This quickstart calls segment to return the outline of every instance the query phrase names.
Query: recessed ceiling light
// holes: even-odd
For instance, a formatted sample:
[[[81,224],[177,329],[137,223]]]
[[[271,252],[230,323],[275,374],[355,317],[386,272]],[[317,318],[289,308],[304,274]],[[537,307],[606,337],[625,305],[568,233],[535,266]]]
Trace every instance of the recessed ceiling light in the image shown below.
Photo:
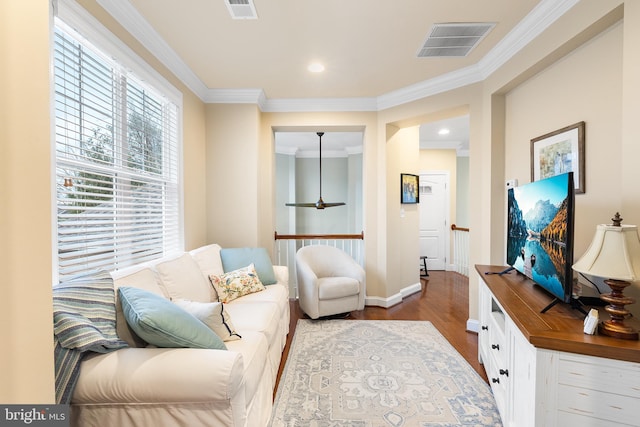
[[[440,135],[447,135],[451,132],[450,131],[448,128],[443,128],[438,131],[439,136]]]
[[[308,69],[310,72],[317,73],[323,72],[325,69],[324,65],[316,62],[317,63],[313,63],[308,66]]]

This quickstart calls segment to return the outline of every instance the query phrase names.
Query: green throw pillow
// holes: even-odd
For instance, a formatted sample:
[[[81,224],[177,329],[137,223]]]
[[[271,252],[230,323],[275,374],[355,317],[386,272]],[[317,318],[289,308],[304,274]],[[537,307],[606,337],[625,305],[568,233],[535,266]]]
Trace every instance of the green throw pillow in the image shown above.
[[[253,263],[259,278],[263,285],[269,285],[277,283],[272,263],[268,253],[265,248],[248,248],[224,248],[220,250],[220,256],[222,261],[224,272],[228,273],[246,267]]]
[[[181,348],[185,347],[189,348],[226,349],[224,342],[210,329],[198,319],[170,301],[156,294],[142,289],[131,287],[119,287],[118,292],[125,318],[127,322],[137,335],[148,343],[158,347]]]

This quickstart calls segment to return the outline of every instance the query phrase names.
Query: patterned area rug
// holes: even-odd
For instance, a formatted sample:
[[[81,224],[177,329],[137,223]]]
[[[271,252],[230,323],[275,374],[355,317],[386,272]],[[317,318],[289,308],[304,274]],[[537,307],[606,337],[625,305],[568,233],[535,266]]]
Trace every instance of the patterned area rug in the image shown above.
[[[331,426],[393,427],[402,426],[500,426],[501,422],[490,388],[475,371],[429,321],[325,320],[315,321],[303,319],[298,322],[286,365],[277,393],[271,423],[271,427],[290,426],[320,427]]]

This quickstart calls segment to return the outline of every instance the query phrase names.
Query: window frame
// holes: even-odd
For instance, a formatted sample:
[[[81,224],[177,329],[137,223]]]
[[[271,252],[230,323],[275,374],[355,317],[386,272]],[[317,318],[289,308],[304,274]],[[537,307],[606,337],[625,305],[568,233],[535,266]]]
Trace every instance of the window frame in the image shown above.
[[[57,161],[56,120],[55,91],[55,72],[54,68],[55,30],[57,26],[74,32],[73,36],[83,43],[87,43],[95,47],[107,62],[118,68],[122,69],[124,73],[135,76],[135,84],[154,93],[159,94],[176,107],[175,116],[176,139],[175,144],[176,166],[177,216],[177,233],[178,247],[176,251],[184,250],[183,153],[183,139],[182,122],[183,100],[182,93],[172,85],[155,70],[83,8],[71,0],[59,0],[54,6],[51,30],[51,75],[52,87],[51,92],[52,142],[52,170],[51,174],[52,198],[52,232],[53,284],[59,283],[60,275],[60,261],[58,251],[58,219],[56,173]],[[163,252],[162,256],[170,255],[172,252]]]

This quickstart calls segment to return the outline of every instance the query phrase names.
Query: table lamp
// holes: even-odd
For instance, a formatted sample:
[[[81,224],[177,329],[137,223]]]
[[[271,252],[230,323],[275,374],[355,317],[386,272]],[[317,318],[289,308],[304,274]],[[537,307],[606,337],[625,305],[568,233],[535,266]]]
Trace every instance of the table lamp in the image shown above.
[[[606,278],[605,283],[611,288],[612,292],[607,294],[601,294],[600,298],[608,304],[605,309],[612,318],[601,323],[598,328],[600,334],[628,340],[638,340],[639,332],[624,323],[625,318],[629,317],[630,313],[624,306],[635,303],[634,298],[624,296],[622,291],[634,281],[640,279],[640,241],[637,226],[633,225],[621,225],[622,219],[617,212],[610,225],[604,224],[598,225],[591,244],[585,253],[572,267],[578,273]]]

